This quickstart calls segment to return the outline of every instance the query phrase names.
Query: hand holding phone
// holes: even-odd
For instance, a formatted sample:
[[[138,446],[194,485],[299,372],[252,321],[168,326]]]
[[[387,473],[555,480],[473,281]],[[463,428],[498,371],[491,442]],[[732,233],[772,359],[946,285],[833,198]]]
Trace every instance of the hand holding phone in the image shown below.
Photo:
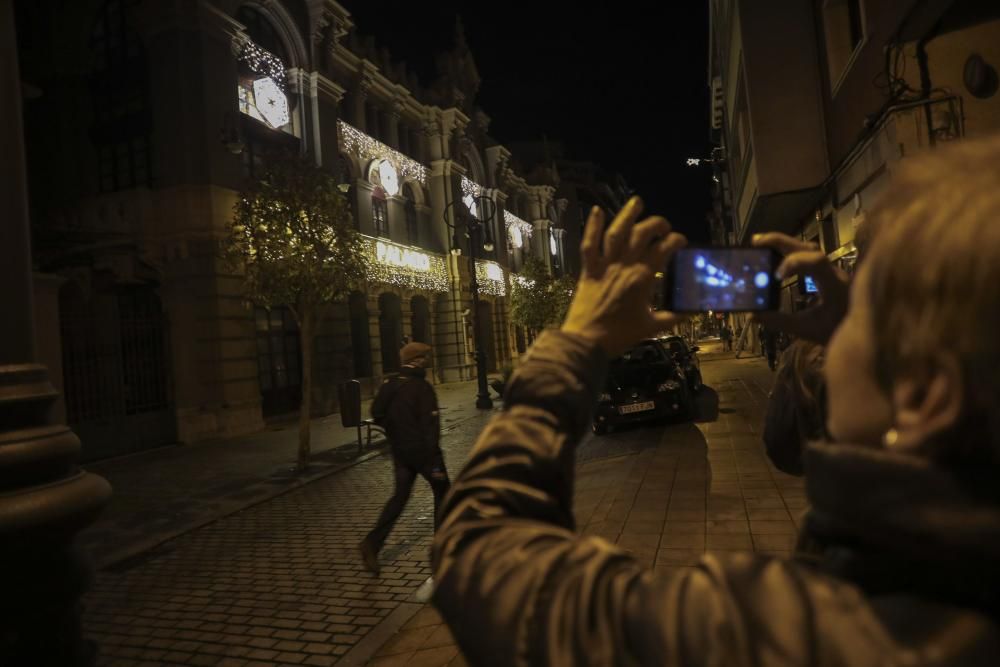
[[[818,245],[800,240],[778,232],[769,232],[753,236],[752,245],[757,248],[772,248],[785,256],[778,268],[782,276],[797,275],[801,277],[807,275],[813,278],[818,290],[819,301],[812,307],[792,313],[778,312],[762,313],[759,317],[768,326],[820,344],[826,344],[846,313],[848,304],[849,278],[846,273],[832,263]]]

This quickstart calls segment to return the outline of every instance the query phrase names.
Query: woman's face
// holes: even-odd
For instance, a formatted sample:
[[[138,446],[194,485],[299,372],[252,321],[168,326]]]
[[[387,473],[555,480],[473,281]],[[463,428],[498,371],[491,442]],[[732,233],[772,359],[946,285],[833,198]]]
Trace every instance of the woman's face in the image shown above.
[[[847,315],[835,332],[828,345],[824,367],[828,404],[827,429],[834,441],[838,442],[879,446],[884,433],[893,426],[892,409],[890,399],[879,386],[875,374],[875,348],[871,307],[868,291],[868,274],[862,265],[852,285],[850,303]]]

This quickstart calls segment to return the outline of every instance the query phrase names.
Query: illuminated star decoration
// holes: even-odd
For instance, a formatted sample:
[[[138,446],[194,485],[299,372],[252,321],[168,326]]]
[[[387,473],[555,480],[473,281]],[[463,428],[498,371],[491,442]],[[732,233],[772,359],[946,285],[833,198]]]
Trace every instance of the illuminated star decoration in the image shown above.
[[[253,82],[254,97],[258,111],[265,120],[274,128],[281,128],[289,122],[289,110],[286,95],[271,77],[264,77]]]
[[[687,166],[699,166],[701,161],[700,159],[696,158],[688,158],[687,161]]]

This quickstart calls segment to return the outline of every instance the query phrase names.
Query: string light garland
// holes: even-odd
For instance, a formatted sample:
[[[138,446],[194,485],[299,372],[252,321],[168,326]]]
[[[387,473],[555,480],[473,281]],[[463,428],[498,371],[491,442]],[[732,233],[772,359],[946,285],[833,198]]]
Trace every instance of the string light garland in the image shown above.
[[[343,151],[361,158],[364,163],[374,160],[385,160],[390,162],[403,179],[409,178],[426,186],[428,178],[428,171],[425,166],[397,151],[341,120],[338,124],[340,147]]]
[[[407,288],[438,292],[448,292],[450,287],[446,263],[443,256],[426,252],[419,248],[393,243],[384,239],[380,239],[364,236],[369,258],[367,279],[372,282]]]
[[[254,73],[269,76],[281,90],[287,92],[287,76],[284,64],[278,57],[249,40],[245,40],[238,58],[241,62],[245,62]]]
[[[477,260],[476,265],[476,277],[480,292],[499,297],[506,297],[506,282],[503,268],[495,262],[483,260]]]
[[[504,215],[505,226],[513,248],[521,248],[526,240],[530,242],[534,229],[531,224],[517,216],[505,210]]]
[[[461,180],[461,187],[463,195],[463,199],[470,196],[477,199],[481,194],[483,187],[466,177],[462,175]]]

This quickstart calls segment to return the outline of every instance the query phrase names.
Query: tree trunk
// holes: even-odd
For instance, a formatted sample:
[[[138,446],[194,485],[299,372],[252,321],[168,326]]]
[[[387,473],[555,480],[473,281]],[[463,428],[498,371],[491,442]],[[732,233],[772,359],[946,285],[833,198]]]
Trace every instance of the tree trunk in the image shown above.
[[[308,467],[310,455],[310,439],[312,384],[312,357],[314,340],[313,325],[314,311],[310,308],[304,308],[300,314],[300,329],[302,356],[302,395],[300,409],[298,461],[298,469],[303,472]]]

